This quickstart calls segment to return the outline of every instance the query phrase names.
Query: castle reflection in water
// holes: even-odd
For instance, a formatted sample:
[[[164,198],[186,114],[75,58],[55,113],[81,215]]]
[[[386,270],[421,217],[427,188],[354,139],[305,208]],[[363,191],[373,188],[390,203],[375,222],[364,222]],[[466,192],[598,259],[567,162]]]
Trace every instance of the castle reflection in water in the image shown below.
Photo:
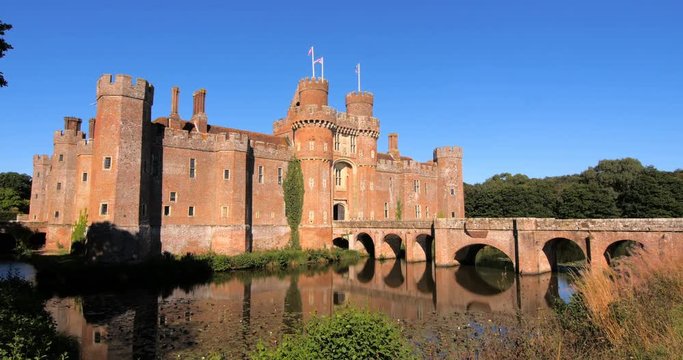
[[[514,314],[520,311],[532,315],[549,308],[554,300],[568,297],[572,290],[567,281],[569,277],[561,274],[549,274],[534,276],[518,276],[513,273],[494,269],[468,267],[450,268],[435,268],[432,263],[408,263],[399,260],[383,262],[368,260],[348,268],[330,269],[313,273],[292,273],[282,276],[261,276],[250,273],[238,273],[187,289],[178,289],[163,294],[140,290],[126,292],[51,299],[46,306],[57,323],[58,330],[79,339],[83,359],[153,358],[174,356],[189,351],[205,355],[215,350],[237,355],[247,354],[260,339],[273,345],[283,333],[293,332],[313,314],[329,315],[339,306],[348,303],[386,313],[391,317],[409,322],[422,320],[426,315],[474,312],[488,312]]]

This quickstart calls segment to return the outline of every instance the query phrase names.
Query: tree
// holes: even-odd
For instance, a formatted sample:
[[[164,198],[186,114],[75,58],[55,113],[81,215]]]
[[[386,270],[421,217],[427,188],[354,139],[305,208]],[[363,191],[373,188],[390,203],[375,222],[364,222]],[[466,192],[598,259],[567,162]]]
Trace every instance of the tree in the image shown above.
[[[4,23],[0,20],[0,58],[4,57],[6,51],[14,48],[4,40],[4,36],[6,31],[12,29],[12,25]],[[7,86],[7,83],[2,72],[0,72],[0,87],[3,87]]]
[[[557,203],[556,217],[561,218],[572,218],[576,219],[587,218],[614,218],[620,216],[620,211],[616,204],[616,193],[610,188],[601,186],[596,183],[585,184],[583,183],[575,183],[566,187],[561,193]]]
[[[0,174],[0,188],[9,188],[15,190],[19,195],[23,199],[30,199],[32,179],[29,175],[12,172],[5,172]]]
[[[289,162],[287,172],[283,183],[285,206],[285,211],[290,229],[290,247],[299,249],[300,245],[298,229],[301,222],[302,217],[304,194],[305,190],[304,185],[303,175],[300,162],[295,156]]]
[[[619,203],[625,217],[641,218],[658,217],[683,217],[683,180],[674,174],[665,172],[658,171],[653,168],[648,168],[641,175],[636,178],[631,187],[620,196]]]
[[[22,211],[28,206],[28,201],[24,199],[12,188],[8,188],[0,187],[0,211],[9,212],[13,212]]]

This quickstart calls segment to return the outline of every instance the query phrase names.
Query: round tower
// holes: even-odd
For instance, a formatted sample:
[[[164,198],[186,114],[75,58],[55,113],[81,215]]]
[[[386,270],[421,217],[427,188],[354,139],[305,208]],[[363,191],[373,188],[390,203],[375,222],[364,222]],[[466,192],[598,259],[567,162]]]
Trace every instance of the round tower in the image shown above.
[[[298,94],[299,100],[297,105],[300,106],[310,105],[327,106],[328,102],[329,84],[327,80],[316,78],[305,78],[300,81],[298,87]]]
[[[362,116],[373,117],[373,110],[374,96],[372,93],[363,91],[359,92],[354,91],[347,94],[346,97],[346,111],[348,115]]]
[[[327,80],[306,78],[300,81],[298,87],[298,98],[295,104],[298,112],[293,115],[292,122],[296,156],[301,162],[305,190],[301,224],[300,229],[300,240],[303,248],[318,248],[323,247],[326,241],[331,238],[331,226],[332,222],[331,205],[331,165],[333,154],[333,131],[335,127],[335,115],[333,111],[321,108],[328,105],[328,98],[329,86]]]

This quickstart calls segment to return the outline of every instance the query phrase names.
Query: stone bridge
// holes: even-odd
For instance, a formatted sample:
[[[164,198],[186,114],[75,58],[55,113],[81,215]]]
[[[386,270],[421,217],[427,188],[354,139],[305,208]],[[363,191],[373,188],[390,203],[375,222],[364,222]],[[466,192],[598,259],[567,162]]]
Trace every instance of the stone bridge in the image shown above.
[[[334,221],[334,244],[348,247],[381,258],[393,258],[404,255],[408,262],[431,260],[433,254],[436,266],[450,266],[462,263],[473,263],[476,253],[485,246],[492,246],[506,254],[512,261],[517,272],[524,274],[537,274],[551,271],[556,268],[558,247],[567,243],[576,245],[582,252],[587,262],[594,266],[605,267],[617,247],[627,241],[640,245],[649,256],[663,257],[683,253],[683,219],[574,219],[564,220],[545,218],[473,218],[469,219],[436,219],[432,221]]]

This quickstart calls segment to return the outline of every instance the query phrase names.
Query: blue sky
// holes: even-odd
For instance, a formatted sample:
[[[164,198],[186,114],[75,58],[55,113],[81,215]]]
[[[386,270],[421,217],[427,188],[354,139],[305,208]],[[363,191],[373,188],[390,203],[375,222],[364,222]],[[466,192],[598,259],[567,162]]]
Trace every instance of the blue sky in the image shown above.
[[[381,121],[380,151],[386,151],[388,132],[398,132],[401,153],[422,161],[430,160],[435,146],[456,145],[464,147],[464,181],[478,183],[497,173],[508,172],[540,177],[576,173],[602,159],[633,157],[664,170],[683,168],[683,1],[544,0],[392,1],[262,1],[128,2],[3,0],[0,4],[0,19],[15,26],[5,37],[14,47],[0,62],[10,87],[0,89],[1,152],[0,171],[31,172],[33,153],[51,153],[53,131],[62,128],[64,116],[92,117],[95,113],[95,82],[102,73],[126,73],[149,80],[156,88],[153,117],[169,114],[171,85],[181,86],[180,115],[190,116],[192,91],[206,87],[209,123],[270,133],[273,121],[284,116],[298,79],[310,75],[309,45],[316,45],[316,55],[325,56],[325,75],[330,81],[330,104],[343,110],[345,93],[355,89],[354,64],[362,62],[364,89],[375,93],[375,114]]]

